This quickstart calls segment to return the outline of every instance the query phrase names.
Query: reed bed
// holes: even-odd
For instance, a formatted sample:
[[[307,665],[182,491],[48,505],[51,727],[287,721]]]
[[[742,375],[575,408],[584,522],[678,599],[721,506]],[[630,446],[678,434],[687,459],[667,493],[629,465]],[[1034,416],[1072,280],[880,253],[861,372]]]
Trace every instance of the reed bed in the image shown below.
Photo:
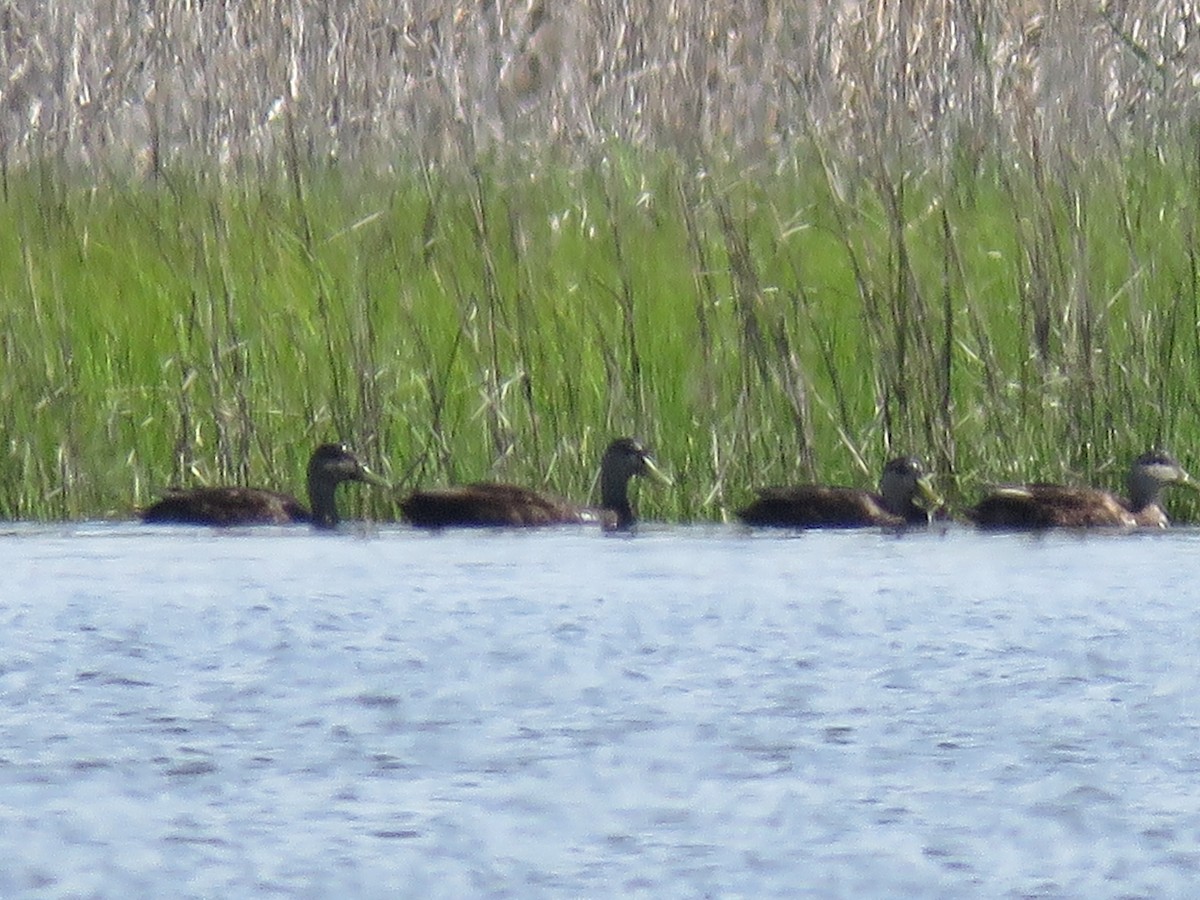
[[[601,447],[614,433],[635,433],[652,442],[681,483],[670,496],[647,498],[658,513],[686,519],[720,517],[756,483],[812,477],[870,481],[888,453],[918,452],[930,457],[949,485],[1028,475],[1119,478],[1128,456],[1146,443],[1169,443],[1186,458],[1197,443],[1198,362],[1194,163],[1146,158],[1088,173],[1086,194],[1066,184],[980,174],[969,182],[914,177],[838,192],[827,170],[812,161],[763,179],[686,168],[676,160],[615,153],[578,172],[492,169],[474,176],[344,176],[335,170],[295,182],[206,182],[189,173],[159,183],[68,187],[55,178],[9,175],[0,205],[0,263],[7,272],[0,419],[6,438],[5,514],[67,517],[119,513],[170,482],[298,481],[308,451],[316,441],[344,436],[402,484],[506,476],[585,497]]]
[[[911,167],[958,152],[1073,149],[1088,154],[1131,138],[1156,140],[1191,129],[1200,101],[1194,86],[1200,66],[1200,13],[1194,0],[974,0],[894,0],[780,3],[769,0],[548,0],[474,4],[458,0],[288,0],[276,3],[239,3],[226,0],[90,0],[69,4],[8,0],[0,33],[0,151],[6,164],[47,157],[94,169],[135,164],[151,172],[178,159],[216,161],[230,171],[256,172],[277,162],[298,138],[306,158],[386,164],[399,158],[472,165],[480,153],[520,146],[574,154],[608,141],[767,160],[789,152],[794,139],[815,130],[828,148],[847,161],[882,153],[908,154]]]
[[[7,7],[0,183],[0,515],[38,519],[123,515],[170,483],[245,481],[297,488],[313,443],[343,437],[400,485],[500,476],[588,497],[603,444],[620,432],[644,437],[679,481],[675,491],[641,497],[647,514],[683,520],[725,518],[757,484],[813,478],[870,484],[888,455],[913,451],[929,458],[951,496],[969,497],[982,481],[1029,477],[1121,483],[1129,456],[1151,444],[1168,444],[1191,466],[1200,465],[1200,293],[1197,245],[1200,157],[1194,125],[1195,11],[1187,4],[866,4],[668,3],[651,11],[634,2],[497,8],[453,4],[84,4],[68,10],[14,2]],[[387,498],[361,491],[357,511],[385,519],[395,512]]]

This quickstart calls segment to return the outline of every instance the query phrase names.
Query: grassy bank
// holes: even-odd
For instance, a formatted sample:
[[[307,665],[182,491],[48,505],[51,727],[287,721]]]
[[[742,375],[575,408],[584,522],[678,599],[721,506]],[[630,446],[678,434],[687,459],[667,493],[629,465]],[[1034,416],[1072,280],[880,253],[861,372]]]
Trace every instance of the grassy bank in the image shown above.
[[[970,497],[980,481],[1020,477],[1089,479],[1119,487],[1129,455],[1155,442],[1170,445],[1192,468],[1200,468],[1200,301],[1195,230],[1200,174],[1184,152],[1045,167],[972,163],[915,176],[882,167],[841,172],[812,147],[787,168],[747,172],[685,165],[673,157],[615,148],[582,166],[497,164],[451,174],[446,168],[385,176],[310,169],[270,178],[226,180],[178,171],[147,182],[86,184],[45,169],[6,173],[0,196],[0,342],[0,515],[29,519],[123,515],[170,483],[246,481],[299,489],[307,453],[317,441],[342,436],[401,485],[500,476],[588,497],[599,452],[611,435],[633,433],[649,441],[679,482],[672,493],[642,495],[645,513],[675,519],[718,519],[746,498],[750,485],[814,477],[868,485],[891,453],[916,452],[931,460],[950,494]],[[395,514],[380,497],[371,496],[369,515]]]

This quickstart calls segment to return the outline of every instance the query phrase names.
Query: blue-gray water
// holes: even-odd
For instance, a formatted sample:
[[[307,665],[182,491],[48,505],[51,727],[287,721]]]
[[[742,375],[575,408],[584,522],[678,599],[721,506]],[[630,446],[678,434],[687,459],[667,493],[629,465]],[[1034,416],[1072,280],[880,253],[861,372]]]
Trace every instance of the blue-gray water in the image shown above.
[[[424,535],[402,528],[328,536],[298,528],[227,533],[106,524],[52,528],[15,526],[0,539],[0,897],[224,897],[929,896],[1154,896],[1190,894],[1200,877],[1199,532],[1151,536],[984,536],[962,529],[900,538],[877,533],[747,534],[734,529],[648,529],[631,540],[582,530]]]

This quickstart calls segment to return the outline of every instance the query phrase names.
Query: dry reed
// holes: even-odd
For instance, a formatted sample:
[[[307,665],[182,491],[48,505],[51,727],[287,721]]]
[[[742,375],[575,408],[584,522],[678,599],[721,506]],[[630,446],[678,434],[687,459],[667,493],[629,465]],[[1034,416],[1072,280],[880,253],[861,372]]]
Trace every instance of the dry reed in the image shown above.
[[[508,4],[470,4],[455,0],[294,0],[279,3],[173,0],[149,5],[120,0],[58,4],[12,0],[4,4],[0,44],[0,142],[6,167],[45,155],[76,165],[119,169],[131,159],[153,173],[174,161],[212,161],[239,172],[272,165],[297,147],[307,161],[474,163],[482,153],[560,147],[586,161],[589,148],[613,139],[634,146],[774,159],[790,152],[797,136],[815,128],[840,160],[878,164],[891,157],[920,170],[932,159],[994,151],[1051,157],[1089,153],[1130,136],[1158,143],[1191,130],[1200,100],[1200,9],[1190,0],[1077,3],[1070,0],[900,0],[781,3],[764,0],[545,0]]]

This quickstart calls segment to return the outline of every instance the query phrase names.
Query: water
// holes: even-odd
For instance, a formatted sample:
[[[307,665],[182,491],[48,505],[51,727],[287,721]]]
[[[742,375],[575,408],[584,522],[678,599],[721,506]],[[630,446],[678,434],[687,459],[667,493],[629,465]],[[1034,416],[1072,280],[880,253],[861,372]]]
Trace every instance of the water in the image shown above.
[[[1190,894],[1200,874],[1200,673],[1198,669],[1200,532],[1148,536],[981,536],[964,529],[902,538],[875,533],[747,534],[731,528],[650,529],[630,540],[584,530],[427,536],[402,528],[328,536],[297,528],[234,533],[107,524],[54,528],[15,526],[0,538],[0,895],[232,897],[919,896],[1157,896]]]

